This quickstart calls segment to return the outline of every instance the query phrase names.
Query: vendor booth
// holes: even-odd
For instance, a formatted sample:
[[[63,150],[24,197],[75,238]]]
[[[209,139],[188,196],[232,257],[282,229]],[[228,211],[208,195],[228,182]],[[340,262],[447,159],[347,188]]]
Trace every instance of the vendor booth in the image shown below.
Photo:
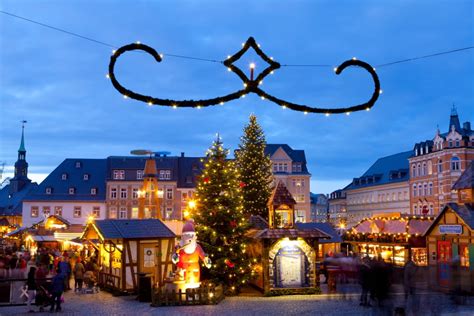
[[[344,237],[344,241],[350,244],[352,251],[362,257],[367,255],[371,258],[381,258],[388,263],[398,266],[404,266],[410,256],[415,263],[420,266],[426,266],[428,263],[426,248],[426,243],[423,235],[433,221],[433,217],[413,216],[402,216],[398,217],[374,217],[365,219],[354,226],[351,230],[347,231]]]
[[[163,280],[172,270],[171,256],[174,252],[175,240],[175,234],[160,220],[156,219],[114,220],[110,219],[93,221],[88,224],[83,234],[82,239],[95,245],[98,250],[98,263],[101,269],[99,275],[99,283],[106,287],[123,292],[135,292],[138,288],[139,275],[150,277],[153,285],[158,286],[163,285]]]

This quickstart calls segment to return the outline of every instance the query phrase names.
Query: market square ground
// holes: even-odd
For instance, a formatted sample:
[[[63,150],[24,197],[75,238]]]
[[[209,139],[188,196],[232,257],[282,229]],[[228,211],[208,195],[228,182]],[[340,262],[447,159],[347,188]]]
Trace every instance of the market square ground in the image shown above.
[[[78,295],[67,291],[61,314],[68,315],[191,315],[318,315],[373,315],[375,310],[359,306],[358,294],[350,295],[345,301],[339,296],[317,295],[302,295],[271,297],[227,297],[219,305],[196,306],[152,307],[147,303],[140,303],[132,296],[115,297],[105,291],[97,294],[90,294]],[[474,315],[474,298],[469,298],[465,305],[459,306],[453,305],[449,297],[445,294],[422,292],[420,296],[420,305],[422,309],[422,315]],[[17,306],[13,307],[0,307],[0,315],[18,315],[27,314],[27,306]],[[394,304],[398,304],[402,299],[402,295],[397,295]],[[46,315],[50,313],[34,313],[37,314]]]

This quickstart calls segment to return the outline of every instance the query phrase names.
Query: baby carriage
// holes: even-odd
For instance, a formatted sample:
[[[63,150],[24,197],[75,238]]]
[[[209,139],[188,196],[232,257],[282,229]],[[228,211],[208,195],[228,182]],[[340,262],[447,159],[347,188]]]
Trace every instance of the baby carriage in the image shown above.
[[[35,300],[36,305],[39,307],[40,312],[43,312],[45,307],[50,306],[53,304],[53,298],[51,294],[44,286],[39,286],[36,293]]]
[[[93,272],[91,271],[87,271],[84,275],[84,282],[85,286],[82,290],[82,294],[94,294],[99,292],[99,288],[97,284],[97,281]]]

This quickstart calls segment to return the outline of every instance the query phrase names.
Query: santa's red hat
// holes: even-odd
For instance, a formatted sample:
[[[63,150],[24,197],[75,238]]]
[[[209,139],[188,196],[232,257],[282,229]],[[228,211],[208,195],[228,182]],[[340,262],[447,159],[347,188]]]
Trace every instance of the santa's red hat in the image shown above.
[[[193,221],[187,221],[184,225],[182,231],[183,234],[186,233],[192,232],[193,234],[195,231],[194,225]]]

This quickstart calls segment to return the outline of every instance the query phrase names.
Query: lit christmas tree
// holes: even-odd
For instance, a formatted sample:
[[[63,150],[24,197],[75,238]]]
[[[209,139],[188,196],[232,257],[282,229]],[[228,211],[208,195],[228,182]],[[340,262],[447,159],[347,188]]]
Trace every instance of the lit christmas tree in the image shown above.
[[[196,211],[193,215],[195,220],[199,238],[203,248],[209,256],[212,262],[212,267],[208,270],[204,271],[204,275],[214,282],[223,283],[227,294],[237,294],[241,286],[249,281],[251,269],[250,261],[246,256],[247,240],[245,234],[248,227],[247,221],[243,213],[241,185],[238,172],[233,161],[226,160],[228,150],[224,149],[219,136],[208,151],[204,169],[197,186],[196,195]]]
[[[259,215],[268,221],[268,211],[267,206],[268,200],[271,194],[271,190],[272,174],[270,157],[264,153],[266,145],[264,132],[258,123],[256,116],[252,114],[249,123],[244,129],[244,134],[241,138],[241,142],[239,145],[239,149],[236,153],[236,160],[240,173],[240,178],[242,187],[244,212],[246,216],[255,215]]]

